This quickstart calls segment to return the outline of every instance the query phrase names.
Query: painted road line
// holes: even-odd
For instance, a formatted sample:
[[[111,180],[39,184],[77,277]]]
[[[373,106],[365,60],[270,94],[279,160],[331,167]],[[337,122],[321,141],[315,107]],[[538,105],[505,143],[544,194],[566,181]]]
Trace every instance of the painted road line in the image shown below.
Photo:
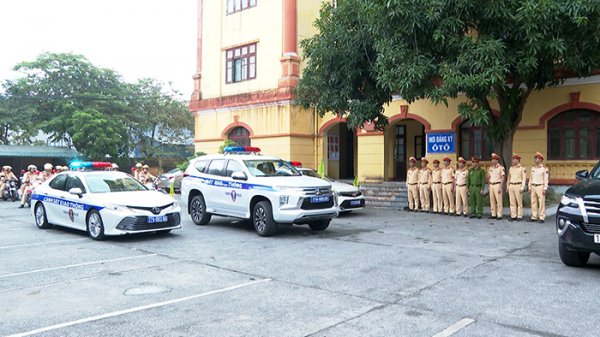
[[[215,294],[233,290],[253,285],[259,283],[273,280],[268,278],[244,283],[233,286],[210,291],[190,296],[157,303],[147,305],[124,310],[99,315],[63,323],[21,333],[7,336],[5,337],[22,337],[45,332],[71,326],[90,322],[118,316],[136,312],[155,308],[195,299]]]
[[[0,246],[0,249],[4,249],[15,248],[31,246],[37,245],[41,245],[50,243],[54,243],[69,242],[78,241],[89,240],[89,238],[83,238],[79,239],[59,240],[53,241],[49,241],[34,243],[25,244],[8,246]]]
[[[158,254],[149,254],[145,255],[138,256],[128,257],[113,259],[97,261],[88,262],[70,265],[41,269],[23,272],[4,275],[0,275],[0,278],[3,278],[23,275],[42,272],[56,270],[76,267],[81,266],[97,264],[126,260],[143,258],[155,256]]]
[[[434,335],[433,337],[448,337],[472,323],[474,322],[474,320],[469,318],[465,318],[450,326],[444,330]]]

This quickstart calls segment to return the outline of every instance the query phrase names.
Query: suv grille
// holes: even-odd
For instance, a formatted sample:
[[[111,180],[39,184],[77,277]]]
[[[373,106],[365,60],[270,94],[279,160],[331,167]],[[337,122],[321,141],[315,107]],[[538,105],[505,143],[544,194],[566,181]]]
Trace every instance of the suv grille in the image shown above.
[[[325,187],[323,188],[308,188],[302,189],[302,192],[306,195],[330,195],[331,193],[331,188]]]
[[[600,224],[592,224],[582,223],[581,226],[584,231],[588,233],[596,234],[600,234]]]

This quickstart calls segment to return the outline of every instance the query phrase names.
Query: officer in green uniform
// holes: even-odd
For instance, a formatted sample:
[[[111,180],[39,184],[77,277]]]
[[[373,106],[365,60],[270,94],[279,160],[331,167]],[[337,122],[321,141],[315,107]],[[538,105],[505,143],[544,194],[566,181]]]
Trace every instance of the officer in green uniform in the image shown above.
[[[467,179],[467,190],[469,194],[470,206],[470,218],[476,218],[481,219],[483,211],[483,203],[482,205],[485,182],[485,171],[479,167],[479,158],[472,158],[472,167],[469,171]]]

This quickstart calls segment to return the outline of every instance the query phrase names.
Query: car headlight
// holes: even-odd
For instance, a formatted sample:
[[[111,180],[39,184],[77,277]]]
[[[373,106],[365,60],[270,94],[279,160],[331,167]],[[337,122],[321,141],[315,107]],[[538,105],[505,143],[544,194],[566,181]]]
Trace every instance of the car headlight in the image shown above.
[[[563,195],[561,198],[560,203],[565,206],[576,207],[578,207],[578,198],[566,195]]]
[[[178,207],[178,202],[176,201],[174,202],[173,202],[171,206],[174,208]]]
[[[116,211],[132,213],[134,213],[134,211],[127,207],[127,206],[115,204],[104,204],[105,208]]]
[[[283,195],[279,196],[279,206],[282,206],[288,203],[289,201],[289,196],[287,195]]]

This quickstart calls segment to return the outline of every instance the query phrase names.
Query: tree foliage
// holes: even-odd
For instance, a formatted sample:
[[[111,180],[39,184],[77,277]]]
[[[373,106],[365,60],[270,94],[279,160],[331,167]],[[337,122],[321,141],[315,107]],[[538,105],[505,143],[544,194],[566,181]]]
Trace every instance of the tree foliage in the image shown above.
[[[124,82],[119,74],[112,70],[99,68],[90,63],[85,57],[80,55],[43,53],[34,62],[21,62],[13,68],[24,75],[20,79],[4,82],[5,95],[0,96],[0,143],[21,142],[25,143],[40,130],[49,135],[52,141],[65,140],[79,151],[96,160],[107,158],[119,162],[119,158],[128,158],[135,147],[145,155],[145,160],[158,156],[160,160],[165,153],[161,150],[163,145],[190,144],[193,131],[193,116],[182,101],[177,99],[178,93],[152,79],[143,79],[134,85]]]
[[[434,104],[447,103],[448,97],[463,99],[458,112],[478,125],[486,126],[486,133],[507,163],[512,149],[512,139],[521,120],[525,104],[532,91],[559,85],[568,77],[585,77],[596,73],[600,63],[600,2],[595,0],[506,0],[502,1],[472,0],[340,0],[337,9],[325,2],[315,24],[320,33],[301,43],[308,62],[297,90],[297,102],[305,107],[315,106],[322,117],[327,111],[347,116],[349,127],[361,127],[364,122],[373,121],[379,130],[386,126],[387,118],[382,114],[384,105],[390,102],[394,93],[411,102],[420,99],[430,99]],[[494,103],[499,106],[500,114],[495,116],[492,109]]]

